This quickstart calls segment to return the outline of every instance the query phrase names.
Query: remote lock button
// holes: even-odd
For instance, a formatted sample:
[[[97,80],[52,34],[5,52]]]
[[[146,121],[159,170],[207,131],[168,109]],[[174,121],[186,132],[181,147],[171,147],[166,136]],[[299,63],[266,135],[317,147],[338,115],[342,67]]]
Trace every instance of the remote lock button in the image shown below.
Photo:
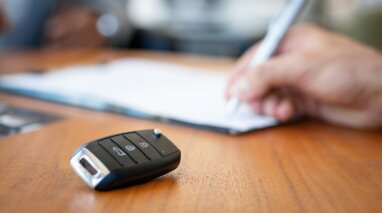
[[[160,134],[158,134],[158,130],[154,130],[154,134],[152,130],[146,130],[144,131],[140,131],[139,134],[141,136],[159,151],[162,156],[166,156],[171,154],[177,151],[178,150],[160,131]]]
[[[112,136],[112,141],[113,141],[118,145],[123,148],[124,151],[137,163],[144,163],[149,161],[149,160],[136,146],[121,135],[113,137]]]
[[[138,134],[134,133],[130,133],[128,134],[124,134],[124,136],[143,152],[149,159],[153,160],[161,158],[161,156],[157,150],[149,143],[139,136]]]
[[[103,148],[117,160],[120,164],[124,166],[128,166],[135,165],[135,163],[119,146],[114,143],[109,139],[105,139],[103,140],[98,142]]]

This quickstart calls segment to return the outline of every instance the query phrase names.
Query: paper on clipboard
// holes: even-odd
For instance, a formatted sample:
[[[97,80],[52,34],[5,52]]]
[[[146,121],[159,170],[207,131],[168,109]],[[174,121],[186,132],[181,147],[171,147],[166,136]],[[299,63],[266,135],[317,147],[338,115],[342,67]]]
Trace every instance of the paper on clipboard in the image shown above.
[[[44,74],[26,73],[0,76],[0,88],[4,90],[64,103],[101,110],[111,111],[144,117],[178,122],[236,134],[277,125],[277,121],[273,118],[254,114],[249,108],[244,107],[233,117],[227,115],[224,93],[227,77],[225,73],[216,72],[149,60],[135,58],[115,60],[103,65],[77,65],[55,70]]]

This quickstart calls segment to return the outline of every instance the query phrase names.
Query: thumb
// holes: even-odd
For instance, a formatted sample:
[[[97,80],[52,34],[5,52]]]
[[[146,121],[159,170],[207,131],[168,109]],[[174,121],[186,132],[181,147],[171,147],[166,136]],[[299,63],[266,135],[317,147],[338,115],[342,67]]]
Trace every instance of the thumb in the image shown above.
[[[226,85],[225,95],[227,98],[232,95],[234,89],[233,87],[237,84],[237,80],[241,78],[244,74],[245,70],[245,68],[249,63],[255,54],[258,48],[259,44],[257,44],[253,46],[242,56],[240,58],[236,64],[228,79],[227,86]]]
[[[302,87],[304,82],[308,76],[309,72],[308,66],[305,62],[306,60],[303,56],[295,54],[289,54],[285,55],[282,55],[275,57],[264,63],[259,65],[252,70],[247,70],[245,78],[241,80],[247,81],[247,86],[244,90],[239,92],[239,98],[246,100],[256,99],[264,97],[268,93],[273,89],[286,86],[290,86],[294,87],[298,89]]]

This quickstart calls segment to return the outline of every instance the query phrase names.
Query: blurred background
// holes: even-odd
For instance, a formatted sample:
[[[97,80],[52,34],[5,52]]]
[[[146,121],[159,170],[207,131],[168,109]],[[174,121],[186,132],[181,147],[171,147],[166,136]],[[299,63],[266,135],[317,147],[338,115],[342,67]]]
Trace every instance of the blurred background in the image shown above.
[[[183,52],[197,54],[237,57],[252,44],[262,38],[270,21],[276,16],[287,0],[119,0],[0,0],[0,51],[4,52],[23,49],[39,48],[45,49],[80,48],[97,48],[101,47],[131,49],[146,49],[164,51]],[[303,16],[302,21],[314,22],[332,30],[339,31],[369,45],[382,49],[382,0],[311,0]]]

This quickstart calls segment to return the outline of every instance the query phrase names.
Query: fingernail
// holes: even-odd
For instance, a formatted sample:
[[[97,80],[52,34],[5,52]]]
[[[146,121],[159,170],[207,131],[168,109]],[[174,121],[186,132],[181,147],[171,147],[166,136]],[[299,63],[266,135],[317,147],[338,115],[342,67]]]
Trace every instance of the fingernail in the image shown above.
[[[284,100],[278,107],[276,111],[276,116],[282,121],[286,121],[290,119],[293,115],[293,108],[290,102],[286,100]]]

